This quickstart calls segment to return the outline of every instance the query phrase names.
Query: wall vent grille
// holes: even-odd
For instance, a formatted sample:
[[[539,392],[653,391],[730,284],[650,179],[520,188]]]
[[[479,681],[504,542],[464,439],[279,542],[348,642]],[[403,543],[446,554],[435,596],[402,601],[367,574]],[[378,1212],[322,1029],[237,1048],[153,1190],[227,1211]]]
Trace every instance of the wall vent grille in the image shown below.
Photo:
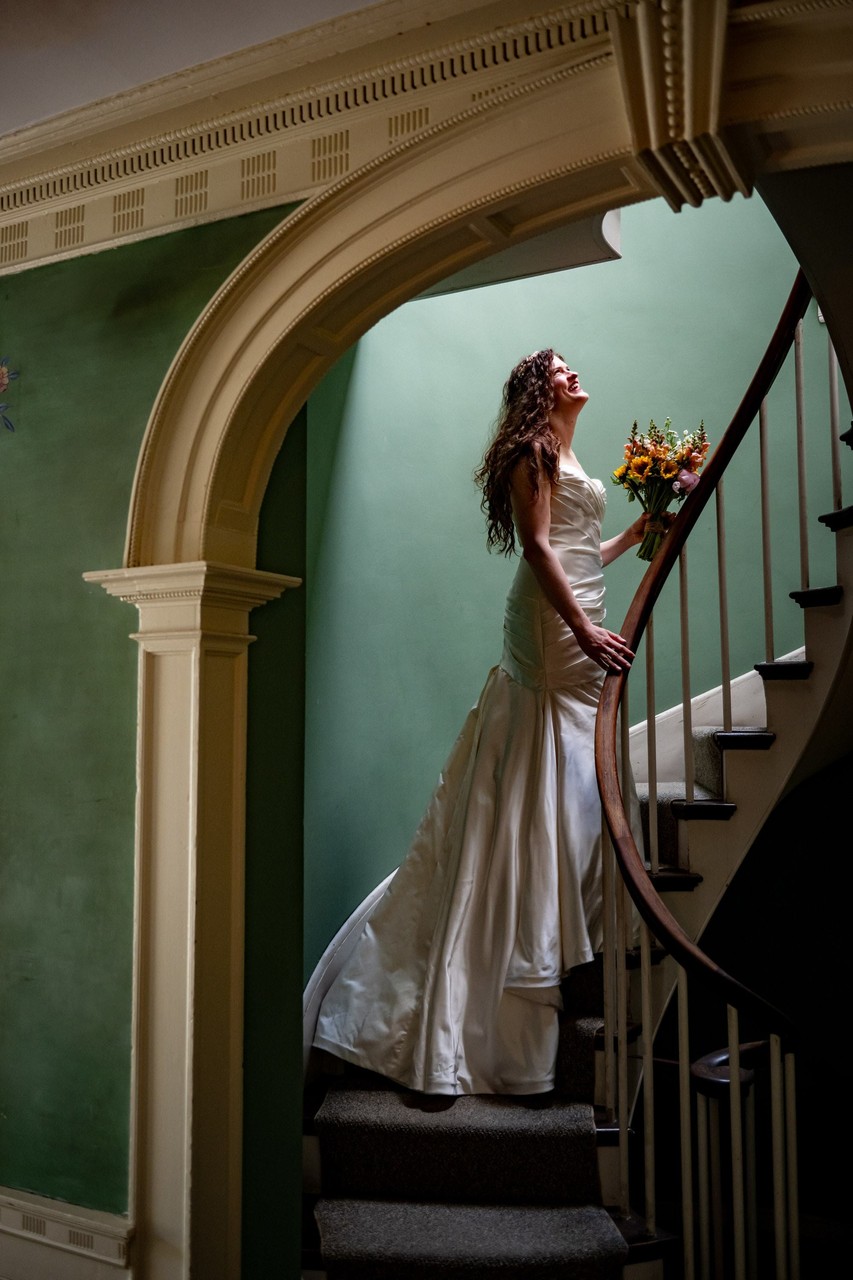
[[[471,96],[472,103],[477,102],[501,93],[512,87],[515,81],[510,81],[472,91]]]
[[[69,1228],[68,1233],[68,1242],[75,1247],[90,1251],[94,1250],[94,1236],[86,1232]]]
[[[311,172],[312,182],[327,182],[342,176],[349,171],[349,130],[341,130],[312,140],[311,153]]]
[[[85,205],[79,205],[58,211],[55,215],[55,231],[54,236],[55,248],[59,250],[82,244],[84,239],[85,229]]]
[[[45,1219],[29,1214],[22,1214],[21,1219],[21,1225],[22,1229],[34,1235],[45,1236],[47,1229]]]
[[[276,169],[277,155],[273,150],[244,158],[241,162],[241,199],[245,201],[256,199],[274,194],[276,190]]]
[[[388,121],[388,138],[389,144],[393,144],[403,138],[428,126],[430,122],[430,113],[428,105],[403,112],[390,117]]]
[[[118,235],[141,229],[144,224],[144,213],[145,191],[144,187],[140,187],[121,193],[113,197],[113,234]]]
[[[21,260],[26,258],[28,246],[28,221],[23,221],[0,228],[0,265]]]
[[[175,216],[179,218],[202,213],[207,209],[209,174],[207,169],[195,171],[177,178],[175,184]]]

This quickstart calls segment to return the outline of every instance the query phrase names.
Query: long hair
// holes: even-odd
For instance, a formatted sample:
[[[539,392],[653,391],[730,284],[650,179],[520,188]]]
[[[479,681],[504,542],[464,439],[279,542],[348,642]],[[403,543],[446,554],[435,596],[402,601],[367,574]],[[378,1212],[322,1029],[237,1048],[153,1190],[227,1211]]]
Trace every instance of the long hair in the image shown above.
[[[552,348],[546,348],[535,352],[522,359],[511,372],[503,388],[502,401],[492,440],[474,477],[482,492],[481,507],[487,517],[487,545],[509,556],[516,552],[516,536],[512,515],[511,492],[513,474],[520,461],[524,460],[534,497],[538,493],[541,470],[552,484],[558,476],[559,442],[549,425],[549,415],[555,404],[551,373],[553,358],[562,359]]]

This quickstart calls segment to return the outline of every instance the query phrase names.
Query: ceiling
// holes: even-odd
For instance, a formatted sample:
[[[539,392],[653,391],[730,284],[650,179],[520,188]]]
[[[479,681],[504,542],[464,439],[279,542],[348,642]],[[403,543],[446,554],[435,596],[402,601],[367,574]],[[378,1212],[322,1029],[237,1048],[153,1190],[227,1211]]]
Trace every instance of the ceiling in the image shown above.
[[[6,134],[34,123],[187,68],[357,10],[374,7],[368,0],[245,0],[241,5],[230,0],[97,0],[26,0],[3,27],[3,69],[0,78],[0,133]],[[393,8],[395,0],[383,0],[382,9]]]

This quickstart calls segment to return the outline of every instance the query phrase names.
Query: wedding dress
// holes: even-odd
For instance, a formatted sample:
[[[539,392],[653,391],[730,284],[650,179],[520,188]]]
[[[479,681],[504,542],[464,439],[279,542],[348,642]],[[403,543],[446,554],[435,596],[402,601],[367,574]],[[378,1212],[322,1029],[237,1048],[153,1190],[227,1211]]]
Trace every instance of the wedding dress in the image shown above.
[[[571,967],[590,961],[602,945],[601,812],[594,768],[594,725],[604,672],[580,650],[573,633],[545,598],[528,563],[521,559],[506,601],[503,653],[454,745],[405,860],[371,914],[353,952],[323,999],[314,1040],[317,1047],[418,1091],[437,1094],[498,1093],[534,1094],[553,1088],[561,981]],[[551,491],[550,539],[583,610],[599,626],[605,617],[600,531],[606,498],[603,483],[565,466]],[[640,829],[631,780],[624,789],[634,810],[632,827]]]

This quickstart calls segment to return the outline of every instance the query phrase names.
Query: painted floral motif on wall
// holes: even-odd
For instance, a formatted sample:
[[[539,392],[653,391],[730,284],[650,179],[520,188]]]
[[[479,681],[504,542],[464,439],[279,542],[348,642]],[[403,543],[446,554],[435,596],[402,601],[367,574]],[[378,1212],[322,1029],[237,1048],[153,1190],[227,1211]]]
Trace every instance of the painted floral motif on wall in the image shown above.
[[[10,369],[9,358],[3,355],[0,359],[0,397],[4,394],[12,381],[18,378],[19,373]],[[0,403],[0,418],[4,427],[10,431],[14,431],[14,425],[7,415],[6,411],[9,406],[5,403]]]

